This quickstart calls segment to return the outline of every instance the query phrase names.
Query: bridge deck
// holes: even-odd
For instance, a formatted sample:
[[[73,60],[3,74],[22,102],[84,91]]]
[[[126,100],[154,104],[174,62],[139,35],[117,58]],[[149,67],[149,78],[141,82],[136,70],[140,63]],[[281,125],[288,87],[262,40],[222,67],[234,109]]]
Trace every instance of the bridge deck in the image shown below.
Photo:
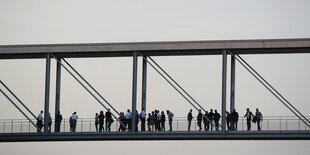
[[[104,132],[100,133],[92,132],[85,132],[81,133],[77,132],[73,133],[52,133],[45,135],[37,133],[24,133],[0,134],[0,142],[9,142],[32,141],[88,141],[95,140],[93,141],[102,140],[102,141],[109,140],[310,140],[310,131],[232,131],[224,133],[215,131],[211,132],[199,131],[192,131],[188,132],[186,131],[182,132],[178,131],[164,132],[150,132],[146,131],[144,132],[138,132],[134,133],[128,132]]]

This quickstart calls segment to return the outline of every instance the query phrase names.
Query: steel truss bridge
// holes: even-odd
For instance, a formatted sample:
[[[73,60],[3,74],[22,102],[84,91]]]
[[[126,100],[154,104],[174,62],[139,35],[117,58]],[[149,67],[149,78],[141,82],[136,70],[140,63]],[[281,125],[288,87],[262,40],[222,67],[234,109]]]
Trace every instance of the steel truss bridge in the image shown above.
[[[230,112],[235,108],[235,63],[238,62],[271,93],[287,108],[294,114],[299,123],[303,124],[305,130],[296,129],[286,130],[240,131],[228,131],[226,128],[226,118],[222,116],[220,128],[220,131],[207,132],[203,131],[175,131],[167,132],[135,131],[135,116],[131,121],[133,127],[131,131],[123,132],[105,132],[101,133],[93,132],[79,132],[71,133],[67,132],[51,133],[48,130],[47,123],[44,123],[44,131],[40,133],[32,132],[4,132],[0,133],[0,142],[13,141],[49,141],[102,140],[267,140],[310,140],[310,121],[283,96],[249,64],[240,56],[244,54],[285,54],[310,53],[310,39],[275,39],[273,40],[244,40],[222,41],[189,41],[167,42],[143,42],[121,43],[102,43],[80,44],[51,44],[29,45],[0,45],[0,59],[23,59],[27,58],[32,59],[37,58],[46,60],[44,116],[44,122],[48,122],[47,117],[49,111],[50,87],[50,75],[51,59],[57,60],[56,81],[56,94],[55,113],[59,110],[60,102],[61,68],[65,69],[78,83],[106,109],[110,108],[113,116],[119,125],[123,125],[118,119],[119,113],[77,70],[65,60],[66,58],[105,57],[133,57],[132,104],[131,110],[134,117],[136,112],[137,90],[137,67],[138,57],[143,57],[142,82],[142,108],[146,108],[147,66],[153,68],[196,110],[200,109],[205,110],[189,93],[185,90],[157,63],[152,58],[152,56],[168,56],[191,55],[222,55],[222,104],[221,115],[226,116],[227,64],[227,55],[231,55],[231,72],[230,79],[231,83],[230,102]],[[23,114],[34,128],[38,128],[33,120],[37,118],[31,111],[5,83],[0,78],[0,91],[5,98]],[[22,106],[26,109],[26,113],[18,107]]]

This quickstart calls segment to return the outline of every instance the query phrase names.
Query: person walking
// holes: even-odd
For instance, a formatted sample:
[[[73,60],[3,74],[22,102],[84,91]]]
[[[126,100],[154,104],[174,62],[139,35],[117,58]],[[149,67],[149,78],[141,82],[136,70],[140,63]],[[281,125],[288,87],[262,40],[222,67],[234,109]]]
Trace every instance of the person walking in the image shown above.
[[[72,118],[72,132],[75,132],[76,130],[77,122],[78,116],[76,112],[74,112]]]
[[[210,121],[209,123],[208,116],[208,111],[205,111],[205,114],[203,115],[204,129],[206,131],[210,130],[209,129]]]
[[[174,115],[171,111],[167,110],[168,119],[169,123],[169,131],[172,131],[172,123]]]
[[[191,122],[193,118],[192,114],[192,110],[191,108],[187,116],[188,124],[188,131],[190,131],[191,123]]]
[[[141,127],[141,131],[145,131],[145,127],[146,117],[146,113],[144,108],[142,108],[142,110],[140,114]]]
[[[259,110],[258,109],[257,107],[255,115],[257,119],[256,122],[257,120],[257,130],[261,130],[260,122],[263,121],[263,116]]]
[[[255,116],[253,114],[249,109],[248,107],[246,110],[246,114],[243,116],[246,117],[247,121],[247,130],[249,131],[251,128],[251,124],[252,116]]]
[[[99,122],[98,113],[96,113],[95,116],[95,124],[96,132],[98,132],[98,126]]]
[[[221,117],[221,116],[218,112],[217,114],[217,110],[214,110],[214,119],[216,130],[219,131],[219,121]],[[224,117],[225,117],[225,116],[224,115]]]
[[[99,121],[99,132],[103,132],[104,130],[104,119],[105,117],[103,111],[100,111],[100,113],[98,117]]]
[[[211,121],[209,121],[210,125],[210,131],[214,130],[213,129],[213,123],[212,125],[214,117],[213,109],[210,109],[210,111],[208,115],[208,119]]]
[[[166,117],[164,113],[164,111],[162,111],[161,114],[161,131],[165,131],[165,125]]]
[[[201,124],[203,115],[201,111],[201,109],[198,110],[197,120],[197,124],[199,128],[199,131],[203,130],[202,129]]]
[[[60,132],[62,118],[62,114],[61,116],[60,111],[58,111],[55,117],[55,132]]]
[[[43,111],[41,111],[38,116],[37,119],[37,123],[36,124],[39,129],[37,129],[37,132],[40,133],[42,129],[43,125]]]
[[[107,109],[106,113],[105,114],[105,124],[106,122],[105,127],[106,131],[111,131],[112,116],[110,110],[111,109]]]
[[[238,111],[237,113],[235,108],[231,114],[232,121],[232,125],[231,126],[232,130],[237,130],[237,126],[239,118]]]
[[[48,113],[48,131],[51,132],[52,119],[50,115],[50,113]]]

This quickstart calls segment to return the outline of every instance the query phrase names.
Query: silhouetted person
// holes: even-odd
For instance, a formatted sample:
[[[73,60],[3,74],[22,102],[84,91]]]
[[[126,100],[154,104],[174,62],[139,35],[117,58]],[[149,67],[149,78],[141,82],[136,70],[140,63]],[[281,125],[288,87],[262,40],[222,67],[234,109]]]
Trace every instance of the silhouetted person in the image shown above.
[[[105,117],[103,111],[100,111],[100,113],[98,117],[99,121],[99,132],[103,132],[104,130],[104,119]]]
[[[144,108],[142,108],[142,110],[140,114],[141,127],[141,131],[145,131],[145,127],[146,117],[146,113]]]
[[[203,115],[204,129],[206,131],[210,130],[209,129],[210,121],[209,123],[208,116],[208,111],[205,111],[205,114]]]
[[[243,116],[246,117],[247,121],[247,130],[250,130],[251,128],[251,124],[252,116],[254,116],[252,112],[248,110],[250,109],[248,107],[246,110],[246,114]]]
[[[156,110],[155,115],[156,113],[156,120],[155,127],[156,129],[154,130],[161,131],[160,123],[161,121],[161,115],[159,111],[160,110]]]
[[[150,122],[151,127],[151,131],[154,131],[156,129],[155,126],[156,118],[155,113],[156,112],[152,111]]]
[[[226,120],[227,126],[227,130],[231,130],[231,126],[230,126],[232,119],[231,120],[231,115],[227,110],[226,113]]]
[[[232,122],[232,128],[231,126],[232,130],[237,130],[237,126],[239,118],[238,111],[237,113],[235,108],[231,114]]]
[[[60,111],[58,111],[55,117],[55,132],[60,132],[62,118],[62,114],[61,116]]]
[[[73,132],[73,122],[72,117],[74,114],[73,112],[69,119],[70,131],[71,132]]]
[[[95,124],[96,132],[98,132],[98,126],[99,122],[98,113],[96,113],[95,116]]]
[[[124,112],[120,112],[120,116],[119,119],[122,124],[120,124],[118,131],[125,131],[126,129],[126,120],[124,114]]]
[[[188,124],[188,131],[190,131],[191,123],[191,122],[193,118],[192,114],[192,110],[191,108],[187,116]]]
[[[171,111],[167,110],[167,112],[169,123],[169,131],[172,131],[172,123],[174,115]]]
[[[214,119],[215,125],[217,132],[219,129],[219,121],[221,117],[221,116],[218,112],[217,114],[217,110],[214,110],[215,114],[214,112]]]
[[[51,132],[52,119],[50,115],[50,113],[48,113],[48,131]]]
[[[130,130],[131,132],[132,128],[131,126],[133,126],[131,124],[132,114],[128,108],[127,111],[125,115],[126,123],[128,126],[128,130]]]
[[[148,113],[147,124],[148,127],[148,131],[151,131],[151,118],[152,120],[151,116],[152,118],[151,113]]]
[[[165,125],[166,117],[164,113],[164,111],[162,111],[161,114],[161,131],[165,131]]]
[[[105,124],[106,122],[105,127],[106,131],[111,131],[112,116],[110,110],[111,109],[107,109],[106,113],[105,114]]]
[[[136,109],[136,114],[135,118],[136,116],[135,121],[135,131],[139,131],[138,130],[139,116],[139,114],[137,110]]]
[[[72,116],[72,132],[75,132],[76,130],[77,122],[78,116],[75,111]]]
[[[39,129],[37,129],[37,132],[40,133],[42,129],[43,125],[43,111],[41,111],[38,116],[37,119],[37,124],[36,124]]]
[[[198,110],[197,120],[197,124],[199,128],[199,131],[203,130],[202,129],[201,125],[203,114],[201,113],[201,109]]]
[[[209,124],[210,122],[210,131],[214,130],[213,129],[213,125],[212,124],[214,117],[213,109],[210,109],[210,111],[208,115],[208,119],[210,120]]]
[[[261,130],[260,123],[262,120],[263,122],[263,114],[262,116],[261,111],[260,113],[257,107],[255,115],[257,119],[257,129],[260,130]]]

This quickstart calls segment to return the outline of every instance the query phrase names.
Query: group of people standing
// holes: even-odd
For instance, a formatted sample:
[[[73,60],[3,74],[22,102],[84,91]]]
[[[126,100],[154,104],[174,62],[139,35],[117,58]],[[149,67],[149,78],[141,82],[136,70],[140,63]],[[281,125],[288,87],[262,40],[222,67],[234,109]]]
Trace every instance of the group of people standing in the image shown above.
[[[219,121],[221,117],[221,116],[217,111],[217,110],[210,109],[210,112],[206,111],[205,110],[205,114],[202,113],[200,108],[198,111],[197,120],[197,124],[200,132],[202,129],[202,120],[204,124],[204,130],[207,131],[212,131],[214,126],[216,131],[220,130],[219,129]],[[257,107],[255,115],[247,108],[246,110],[246,114],[244,116],[247,120],[247,130],[251,130],[251,122],[256,123],[257,123],[257,130],[261,130],[260,122],[263,120],[263,116]],[[226,113],[226,122],[227,130],[237,130],[239,115],[235,108],[230,114],[227,110]],[[194,118],[192,114],[192,110],[191,108],[187,116],[188,124],[188,131],[190,131],[192,118],[193,119]]]
[[[60,132],[60,128],[62,119],[62,114],[61,116],[60,111],[58,111],[55,117],[55,132]],[[37,131],[39,134],[44,126],[43,121],[43,111],[41,111],[37,118],[37,122],[36,124],[38,128]],[[48,131],[51,132],[52,119],[50,115],[50,113],[48,113]]]
[[[174,115],[171,111],[167,110],[165,115],[164,111],[155,110],[150,113],[146,114],[144,107],[140,114],[136,110],[135,131],[138,131],[138,127],[139,119],[141,122],[141,131],[146,131],[146,121],[147,123],[147,131],[166,131],[165,125],[167,117],[169,124],[169,131],[172,131],[172,123]],[[202,129],[202,121],[204,124],[204,130],[206,131],[219,130],[219,120],[221,119],[221,115],[216,110],[210,109],[210,112],[206,111],[204,115],[199,108],[197,118],[197,123],[200,132]],[[101,111],[95,114],[95,127],[97,132],[111,131],[111,125],[114,121],[111,113],[109,108],[105,113]],[[118,131],[132,131],[132,112],[128,109],[126,113],[120,112],[119,119],[118,117],[120,123]],[[245,116],[247,123],[247,130],[251,130],[251,122],[257,123],[257,129],[261,130],[260,122],[263,121],[263,116],[261,112],[256,108],[255,116],[247,107]],[[235,108],[230,114],[227,110],[226,113],[227,130],[237,130],[239,115]],[[75,111],[70,118],[70,132],[75,132],[78,116]],[[55,117],[55,132],[60,132],[60,128],[62,117],[59,110]],[[36,124],[38,128],[37,132],[41,132],[43,126],[43,111],[41,111],[37,118],[37,124]],[[191,128],[191,123],[193,119],[192,108],[187,115],[188,127],[189,132]],[[51,132],[52,119],[49,113],[48,116],[48,131]],[[105,128],[103,127],[105,122]]]

